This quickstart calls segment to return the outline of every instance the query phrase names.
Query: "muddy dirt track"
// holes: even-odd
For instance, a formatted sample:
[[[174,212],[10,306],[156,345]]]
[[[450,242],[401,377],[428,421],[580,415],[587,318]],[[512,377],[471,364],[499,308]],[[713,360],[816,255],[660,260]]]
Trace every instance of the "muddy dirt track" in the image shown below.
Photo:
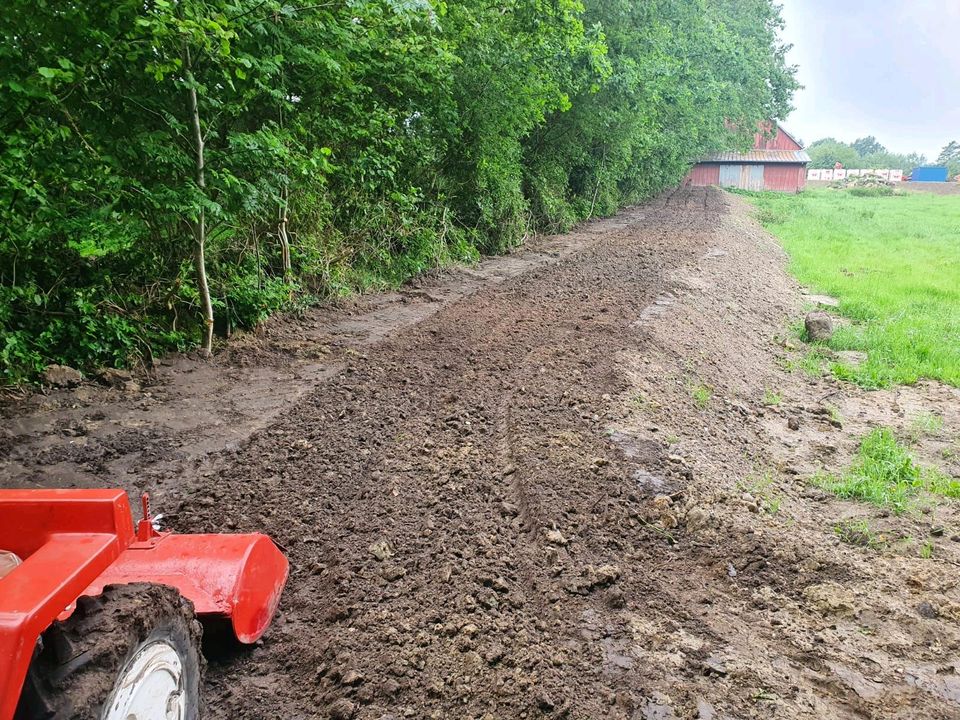
[[[742,202],[715,189],[690,188],[580,228],[541,258],[495,277],[433,279],[416,291],[444,301],[366,342],[302,332],[297,352],[326,343],[322,364],[297,365],[302,386],[258,423],[237,420],[251,431],[216,452],[191,450],[187,438],[151,426],[149,403],[132,443],[139,449],[97,455],[105,440],[91,430],[76,448],[47,457],[24,448],[54,449],[74,435],[27,433],[6,438],[7,472],[21,485],[56,484],[57,473],[86,485],[98,478],[156,491],[172,526],[181,531],[260,530],[270,533],[289,555],[293,571],[276,623],[258,648],[210,663],[206,688],[207,718],[255,719],[774,718],[960,718],[958,554],[949,532],[936,534],[934,560],[840,544],[833,524],[864,511],[811,488],[808,476],[820,466],[840,466],[855,448],[857,432],[887,410],[894,425],[912,403],[936,408],[954,428],[960,403],[954,390],[930,386],[873,395],[784,371],[786,326],[802,312],[803,297],[784,271],[785,259],[776,244],[751,221]],[[55,415],[61,428],[96,417],[90,396],[72,407],[66,399],[16,418],[17,428],[35,428]],[[957,521],[953,508],[902,521],[914,536]],[[825,393],[850,416],[845,430],[831,424],[821,403]],[[768,388],[784,395],[782,407],[762,403]],[[131,413],[141,397],[110,400]],[[250,362],[262,369],[269,358],[262,352]],[[242,405],[243,386],[231,386]]]

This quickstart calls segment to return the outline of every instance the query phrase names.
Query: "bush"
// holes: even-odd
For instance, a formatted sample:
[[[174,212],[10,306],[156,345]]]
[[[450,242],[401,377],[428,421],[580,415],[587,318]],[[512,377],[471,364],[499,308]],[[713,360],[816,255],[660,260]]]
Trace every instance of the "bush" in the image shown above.
[[[862,187],[852,187],[847,191],[852,195],[859,197],[882,197],[895,195],[894,188],[886,185],[876,185],[878,186]]]
[[[830,187],[837,189],[846,190],[852,195],[859,197],[881,197],[895,195],[894,184],[875,175],[860,175],[858,176],[850,176],[833,182]]]
[[[729,119],[746,132],[759,120],[786,114],[795,83],[776,33],[781,21],[772,1],[636,3],[523,0],[509,2],[402,0],[299,6],[279,0],[184,0],[176,3],[121,0],[56,3],[9,0],[0,7],[0,100],[4,108],[0,137],[0,380],[21,383],[52,361],[83,367],[134,363],[164,350],[206,341],[201,278],[208,278],[216,330],[251,328],[303,292],[322,297],[393,285],[435,266],[506,250],[538,230],[565,229],[589,215],[606,214],[678,182],[696,155],[730,144]]]

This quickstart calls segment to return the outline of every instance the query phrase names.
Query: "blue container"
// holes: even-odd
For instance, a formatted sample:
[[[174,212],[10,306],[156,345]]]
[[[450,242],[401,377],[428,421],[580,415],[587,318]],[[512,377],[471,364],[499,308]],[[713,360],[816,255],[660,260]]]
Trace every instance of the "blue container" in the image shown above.
[[[911,175],[911,182],[946,182],[948,175],[948,167],[934,167],[919,167],[914,169]]]

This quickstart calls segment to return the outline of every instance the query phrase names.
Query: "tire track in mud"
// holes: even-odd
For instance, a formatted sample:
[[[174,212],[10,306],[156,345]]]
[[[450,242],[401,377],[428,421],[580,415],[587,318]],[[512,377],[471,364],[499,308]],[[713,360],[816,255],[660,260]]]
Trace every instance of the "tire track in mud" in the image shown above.
[[[509,395],[502,403],[497,414],[496,430],[497,440],[503,460],[501,474],[505,487],[507,499],[501,504],[501,514],[508,518],[516,516],[516,521],[508,523],[508,527],[517,526],[517,543],[526,551],[523,571],[524,583],[531,597],[538,597],[533,570],[534,561],[531,556],[540,550],[538,535],[542,527],[542,512],[535,506],[527,489],[524,477],[526,470],[522,466],[522,458],[516,449],[511,406],[513,398]]]

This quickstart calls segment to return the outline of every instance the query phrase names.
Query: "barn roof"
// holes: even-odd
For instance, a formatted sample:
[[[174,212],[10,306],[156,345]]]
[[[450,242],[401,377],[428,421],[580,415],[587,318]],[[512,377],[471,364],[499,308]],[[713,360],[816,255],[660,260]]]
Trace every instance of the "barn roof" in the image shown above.
[[[810,162],[811,158],[804,150],[793,151],[783,150],[765,150],[755,149],[744,153],[730,152],[713,153],[702,158],[700,162],[754,163],[782,163],[805,164]]]

